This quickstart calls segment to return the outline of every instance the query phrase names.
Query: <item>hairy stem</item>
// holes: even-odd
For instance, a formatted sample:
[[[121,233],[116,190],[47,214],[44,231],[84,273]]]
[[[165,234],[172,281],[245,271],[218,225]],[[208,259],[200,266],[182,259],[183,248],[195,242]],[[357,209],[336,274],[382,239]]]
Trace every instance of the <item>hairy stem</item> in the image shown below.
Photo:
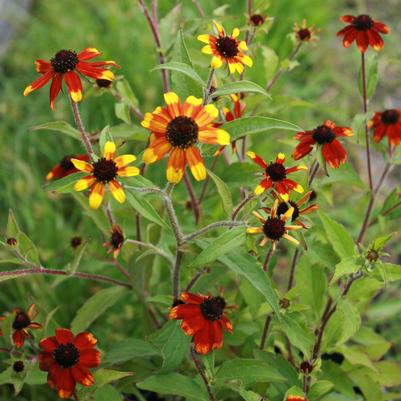
[[[267,268],[274,251],[273,246],[272,246],[267,253],[263,264],[263,271],[267,272]]]
[[[70,102],[75,122],[80,133],[82,141],[85,147],[87,153],[90,157],[92,160],[94,153],[93,148],[88,134],[85,130],[79,111],[78,104],[71,99],[71,97],[69,97]]]
[[[288,291],[292,288],[294,281],[295,271],[298,260],[300,253],[299,249],[297,248],[294,253],[294,255],[292,261],[289,279],[287,287],[287,291]]]
[[[210,271],[211,270],[207,267],[204,267],[204,268],[198,271],[190,281],[185,289],[186,293],[187,292],[193,287],[203,274],[209,273]]]
[[[250,201],[255,197],[254,193],[251,193],[241,201],[239,205],[235,208],[234,212],[233,212],[231,217],[233,221],[235,221],[239,213],[249,201]]]
[[[219,221],[208,225],[193,233],[183,237],[183,243],[188,242],[204,234],[209,231],[217,228],[226,227],[231,227],[246,226],[245,222],[241,222],[233,221],[229,220],[231,221]]]
[[[204,105],[209,103],[210,101],[211,93],[210,95],[210,90],[212,86],[213,79],[215,74],[215,72],[214,68],[210,68],[208,77],[204,93],[204,99],[203,103]]]
[[[140,241],[132,239],[128,239],[124,242],[134,244],[139,246],[142,247],[151,249],[161,256],[162,256],[170,262],[172,263],[174,262],[172,257],[166,252],[162,249],[150,243],[147,243]]]
[[[270,314],[268,314],[265,321],[263,330],[261,338],[260,343],[259,349],[262,350],[264,349],[268,334],[269,327],[272,320],[272,315]]]
[[[193,362],[196,369],[203,381],[210,399],[210,401],[216,401],[216,399],[213,393],[209,382],[196,355],[196,353],[192,346],[191,345],[190,351]]]
[[[210,181],[210,176],[208,175],[203,185],[199,198],[199,204],[201,204],[206,194],[206,192],[208,185]],[[217,163],[218,157],[215,157],[213,160],[212,165],[211,163],[210,171],[213,172]]]
[[[201,17],[204,18],[206,16],[205,12],[202,7],[198,0],[192,0],[193,3],[197,9],[198,12]]]
[[[172,275],[173,298],[175,300],[179,299],[180,289],[180,277],[181,263],[183,255],[183,252],[178,249],[177,250],[176,257],[173,268]]]
[[[191,183],[190,179],[189,179],[187,171],[185,171],[184,176],[184,181],[190,197],[191,207],[194,213],[195,221],[196,225],[198,223],[200,218],[201,212],[200,205],[194,190]]]

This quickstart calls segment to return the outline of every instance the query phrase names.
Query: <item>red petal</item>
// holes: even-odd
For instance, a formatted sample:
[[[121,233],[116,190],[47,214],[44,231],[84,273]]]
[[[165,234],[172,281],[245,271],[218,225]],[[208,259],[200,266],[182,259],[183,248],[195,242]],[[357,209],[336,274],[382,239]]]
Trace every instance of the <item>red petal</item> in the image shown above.
[[[187,303],[199,304],[203,302],[207,297],[199,294],[187,293],[189,292],[183,292],[181,295],[182,300]]]
[[[196,316],[182,320],[181,327],[185,333],[186,334],[190,336],[194,335],[197,331],[202,330],[205,324],[207,323],[205,318],[202,316]]]
[[[61,344],[73,343],[74,341],[74,336],[72,332],[70,330],[62,328],[58,328],[57,330],[56,328],[56,338],[58,343]]]
[[[99,366],[100,362],[101,362],[100,353],[98,350],[91,348],[93,349],[85,349],[81,351],[80,350],[80,354],[79,363],[86,367],[91,368]]]
[[[212,349],[218,349],[222,348],[223,344],[223,335],[221,323],[220,321],[213,321],[211,325],[211,329],[213,336],[212,345]]]
[[[51,367],[55,362],[53,356],[53,354],[48,352],[42,352],[38,354],[39,364],[39,368],[44,371],[49,371]]]
[[[201,313],[200,306],[196,304],[180,304],[182,305],[178,305],[171,309],[169,317],[171,318],[169,319],[183,319],[190,318],[196,316],[201,316]]]
[[[59,345],[57,341],[56,337],[52,336],[51,337],[47,337],[42,339],[39,343],[40,348],[41,348],[46,352],[52,353],[57,347]]]
[[[330,143],[324,144],[322,149],[322,153],[324,158],[330,166],[334,168],[338,168],[340,164],[345,162],[347,157],[346,153],[343,147],[339,141],[335,140]]]
[[[74,344],[77,348],[81,350],[81,349],[92,348],[96,345],[97,341],[97,339],[90,333],[80,333],[75,337]]]
[[[62,74],[58,73],[56,75],[55,73],[50,89],[50,106],[53,111],[54,111],[54,107],[55,101],[61,89],[62,83]]]
[[[202,354],[206,354],[211,351],[212,346],[211,345],[213,341],[213,334],[210,320],[206,322],[208,323],[204,325],[203,329],[197,332],[194,336],[195,349],[198,353]]]
[[[28,336],[23,330],[15,330],[12,336],[13,340],[14,343],[17,348],[21,348],[24,344],[25,340]]]
[[[79,364],[75,364],[71,369],[71,372],[74,379],[81,384],[85,386],[90,386],[94,384],[94,379],[92,375],[88,369],[86,367]]]
[[[369,39],[368,35],[366,31],[359,31],[356,37],[356,39],[357,45],[359,50],[363,53],[366,51],[369,44]]]
[[[64,74],[64,80],[68,87],[69,91],[71,97],[74,102],[78,102],[81,100],[82,96],[82,84],[81,80],[75,71],[68,71],[68,72]]]
[[[71,373],[71,369],[65,369],[61,368],[56,365],[54,365],[51,371],[52,373],[52,379],[55,384],[55,386],[58,390],[58,394],[60,398],[67,398],[71,397],[75,389],[75,381]]]

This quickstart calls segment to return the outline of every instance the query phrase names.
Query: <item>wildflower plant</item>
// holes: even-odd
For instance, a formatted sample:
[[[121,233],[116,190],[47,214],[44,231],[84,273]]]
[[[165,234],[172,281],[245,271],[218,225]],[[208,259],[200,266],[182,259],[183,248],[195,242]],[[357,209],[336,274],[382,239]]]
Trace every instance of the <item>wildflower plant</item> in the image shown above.
[[[391,36],[388,26],[365,14],[340,18],[348,25],[330,38],[317,22],[298,14],[279,43],[292,39],[287,58],[278,61],[278,54],[266,45],[284,14],[272,15],[262,1],[256,5],[250,0],[233,19],[222,8],[209,15],[202,1],[183,2],[169,10],[156,1],[137,0],[135,16],[147,30],[133,45],[131,63],[119,60],[107,49],[113,61],[91,61],[102,53],[90,44],[82,51],[50,49],[54,56],[34,61],[40,76],[25,88],[24,95],[44,96],[42,88],[50,81],[50,105],[55,121],[35,126],[34,130],[51,130],[75,139],[71,149],[62,146],[52,149],[59,162],[42,161],[42,189],[57,212],[51,220],[35,202],[27,211],[11,203],[1,249],[0,374],[0,399],[13,400],[13,391],[21,400],[62,398],[78,401],[179,400],[197,401],[240,400],[302,401],[361,400],[382,401],[399,398],[401,363],[392,346],[397,340],[383,333],[390,307],[375,302],[398,295],[401,268],[395,254],[399,240],[395,219],[401,216],[401,191],[397,180],[387,181],[392,170],[400,163],[401,111],[395,104],[368,111],[378,79],[377,60],[387,50],[382,35]],[[362,59],[354,96],[360,100],[346,119],[335,115],[345,96],[321,110],[316,99],[303,99],[314,104],[313,112],[300,117],[285,98],[283,107],[277,87],[304,67],[301,55],[317,54],[328,40],[340,55],[356,50]],[[137,78],[143,61],[134,51],[142,46],[152,61],[151,79]],[[50,229],[56,240],[62,239],[58,249],[48,249],[41,236],[29,237],[37,226],[40,233]],[[92,126],[113,113],[106,125]],[[367,57],[372,49],[379,53],[373,60]],[[372,165],[373,155],[385,166]],[[96,108],[89,112],[92,102],[107,109]],[[308,83],[313,84],[314,76],[308,73]],[[23,102],[35,102],[31,96]]]

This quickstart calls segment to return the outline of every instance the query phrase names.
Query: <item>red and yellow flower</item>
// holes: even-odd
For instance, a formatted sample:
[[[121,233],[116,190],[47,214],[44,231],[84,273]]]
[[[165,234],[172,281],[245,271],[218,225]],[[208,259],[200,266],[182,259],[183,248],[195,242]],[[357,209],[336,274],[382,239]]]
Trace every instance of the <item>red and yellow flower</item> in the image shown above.
[[[301,396],[289,395],[286,400],[287,401],[307,401],[307,399],[306,398]]]
[[[38,314],[35,304],[31,304],[26,312],[19,308],[15,308],[11,311],[15,316],[12,325],[12,337],[14,345],[18,348],[23,347],[26,339],[30,337],[29,329],[30,330],[42,329],[42,325],[40,323],[33,321]],[[0,321],[4,321],[5,316],[0,317]],[[2,334],[0,329],[0,335]]]
[[[218,116],[218,109],[213,104],[203,105],[201,99],[190,95],[183,104],[174,92],[164,93],[165,107],[158,107],[151,113],[146,113],[141,125],[151,131],[148,147],[143,154],[143,160],[145,164],[151,164],[163,158],[166,154],[170,153],[167,165],[166,178],[171,183],[179,183],[183,177],[186,165],[188,164],[192,174],[196,180],[203,180],[207,177],[204,161],[196,145],[199,142],[207,144],[229,145],[231,136],[224,130],[215,126],[214,121]]]
[[[212,55],[211,66],[214,69],[219,69],[226,61],[230,73],[234,74],[236,71],[241,74],[244,70],[244,65],[252,67],[253,63],[252,59],[243,53],[248,50],[248,48],[245,41],[241,41],[237,40],[240,33],[239,28],[234,28],[231,35],[226,35],[223,27],[218,22],[213,21],[218,36],[206,34],[199,35],[197,39],[206,44],[202,49],[202,53]]]
[[[100,362],[100,352],[95,348],[97,341],[95,337],[90,333],[81,333],[75,336],[70,330],[62,328],[55,329],[55,336],[47,337],[41,340],[39,345],[42,350],[39,354],[39,366],[42,371],[48,372],[48,383],[50,387],[58,390],[58,394],[60,398],[68,398],[73,395],[77,382],[85,386],[90,386],[94,384],[94,379],[89,369],[99,366]]]
[[[315,204],[312,204],[305,207],[301,207],[306,203],[309,202],[314,194],[314,191],[309,191],[297,201],[290,200],[286,202],[279,199],[279,203],[276,212],[278,217],[280,217],[286,213],[292,206],[293,210],[291,217],[291,222],[297,225],[301,226],[305,229],[308,228],[301,218],[303,216],[311,213],[317,210],[319,206]],[[272,211],[272,208],[265,207],[261,209],[270,215]]]
[[[314,24],[313,26],[307,27],[307,24],[306,19],[303,19],[301,27],[300,25],[299,27],[297,23],[294,23],[294,26],[293,31],[297,40],[300,42],[310,42],[315,41],[319,39],[317,35],[320,31],[320,29],[316,29]]]
[[[123,203],[126,197],[123,187],[116,179],[118,177],[129,177],[138,175],[140,172],[139,168],[127,165],[136,160],[135,156],[131,154],[127,154],[115,157],[116,151],[116,147],[115,143],[111,141],[107,141],[104,146],[103,156],[96,161],[90,163],[82,160],[72,158],[71,161],[76,169],[90,174],[82,178],[75,184],[74,189],[77,191],[82,191],[91,187],[89,198],[89,204],[91,208],[96,209],[100,206],[104,197],[106,184],[107,184],[113,196],[119,203]]]
[[[223,329],[231,333],[233,332],[233,328],[224,311],[228,308],[224,299],[220,296],[209,296],[185,292],[180,295],[184,303],[175,306],[170,310],[169,319],[182,320],[181,327],[187,336],[193,336],[196,352],[203,354],[208,354],[211,350],[223,348]]]
[[[71,161],[71,157],[80,160],[89,161],[90,159],[89,155],[83,154],[79,154],[74,156],[68,155],[66,156],[56,165],[53,168],[46,176],[46,180],[59,179],[79,171],[74,166]]]
[[[341,144],[337,139],[339,137],[347,137],[352,136],[352,130],[348,127],[337,127],[331,120],[326,120],[323,125],[321,125],[312,130],[303,132],[298,132],[294,138],[300,141],[291,156],[297,161],[308,154],[312,151],[314,145],[321,147],[322,155],[326,162],[333,168],[338,168],[341,163],[345,163],[347,158],[346,152]]]
[[[381,34],[387,34],[391,31],[388,26],[375,20],[368,15],[362,14],[363,15],[356,16],[346,15],[341,17],[342,21],[349,24],[337,33],[337,36],[343,36],[343,45],[346,49],[355,41],[360,52],[364,53],[367,49],[370,45],[374,50],[379,51],[384,46],[384,42],[380,35]]]
[[[112,253],[113,254],[113,258],[117,258],[120,252],[125,239],[123,233],[123,232],[120,226],[116,224],[113,224],[111,233],[110,240],[104,243],[103,244],[104,247],[108,247],[110,249],[106,252],[108,253]]]
[[[270,210],[269,217],[265,218],[257,212],[253,211],[254,216],[262,223],[262,226],[256,227],[247,227],[247,233],[252,234],[264,234],[264,237],[259,245],[264,247],[270,240],[272,243],[273,252],[276,249],[277,243],[281,238],[283,238],[299,246],[299,241],[288,234],[289,231],[302,229],[303,225],[287,225],[287,221],[291,219],[294,212],[294,207],[288,207],[288,209],[280,215],[278,213],[279,201],[277,198],[274,202],[273,206]]]
[[[95,79],[102,79],[111,81],[115,78],[113,72],[104,67],[109,66],[119,67],[114,61],[92,62],[87,61],[102,54],[96,48],[87,48],[78,54],[74,51],[70,50],[59,50],[56,54],[49,62],[39,59],[35,61],[36,71],[43,75],[26,87],[24,91],[24,96],[28,95],[32,92],[42,87],[51,80],[50,93],[50,105],[53,112],[55,101],[61,89],[63,79],[67,86],[72,100],[78,103],[82,98],[82,82],[79,74]]]
[[[246,106],[244,102],[241,101],[239,95],[235,94],[231,94],[230,97],[233,103],[233,107],[232,109],[225,107],[223,107],[223,111],[225,118],[226,122],[232,121],[238,118],[241,118],[244,110]],[[222,153],[226,146],[222,146],[221,148],[217,150],[214,154],[214,156],[218,156]],[[232,149],[233,153],[235,153],[237,149],[236,145],[236,141],[232,141],[231,144]]]
[[[373,131],[373,138],[376,143],[381,141],[385,135],[386,136],[391,147],[395,147],[400,144],[401,140],[401,109],[389,109],[382,112],[376,112],[373,117],[369,122],[368,125]]]
[[[294,181],[287,178],[287,174],[302,170],[307,170],[307,167],[303,165],[296,166],[289,168],[285,168],[284,164],[285,160],[285,156],[283,153],[279,153],[276,158],[275,162],[272,162],[268,165],[262,158],[252,151],[248,151],[247,154],[254,162],[264,169],[263,177],[265,177],[255,189],[255,194],[258,195],[271,188],[278,192],[282,199],[288,201],[290,191],[295,191],[301,193],[304,191],[302,186]]]

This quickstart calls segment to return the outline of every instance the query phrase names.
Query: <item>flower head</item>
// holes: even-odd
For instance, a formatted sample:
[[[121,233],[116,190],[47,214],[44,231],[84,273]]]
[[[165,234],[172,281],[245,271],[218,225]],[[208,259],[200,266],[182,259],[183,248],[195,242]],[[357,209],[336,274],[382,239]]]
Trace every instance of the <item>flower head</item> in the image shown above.
[[[79,102],[82,98],[82,83],[79,74],[96,79],[104,79],[110,81],[114,80],[114,74],[105,67],[110,66],[119,67],[114,61],[92,62],[86,61],[103,54],[94,48],[86,48],[80,53],[70,50],[59,50],[49,62],[39,59],[35,61],[36,71],[43,75],[26,87],[24,91],[24,96],[28,95],[32,92],[42,87],[51,80],[50,95],[50,107],[54,112],[54,107],[55,101],[61,89],[63,79],[68,88],[71,99],[75,102]]]
[[[345,163],[347,158],[346,152],[337,138],[340,137],[347,137],[352,136],[352,130],[347,127],[337,127],[331,120],[326,120],[323,125],[321,125],[312,130],[303,132],[298,132],[294,138],[300,141],[291,156],[296,160],[298,160],[311,152],[313,148],[313,145],[317,144],[321,149],[323,157],[330,166],[337,169],[341,163]]]
[[[373,131],[373,138],[376,143],[381,141],[385,135],[386,136],[391,147],[395,147],[400,144],[401,140],[401,109],[389,109],[382,112],[376,112],[373,117],[369,122],[368,125]]]
[[[39,345],[42,350],[39,354],[39,366],[42,371],[48,372],[48,383],[50,387],[58,390],[58,394],[60,398],[70,398],[74,392],[77,382],[85,386],[90,386],[94,384],[94,379],[88,368],[98,367],[100,363],[100,352],[95,349],[97,341],[95,337],[89,333],[81,333],[75,336],[69,329],[59,328],[55,330],[55,336],[47,337],[41,340]]]
[[[140,172],[138,168],[133,166],[127,166],[137,159],[134,155],[127,154],[115,157],[116,147],[113,141],[107,141],[104,146],[103,156],[96,161],[89,163],[82,160],[72,158],[71,161],[76,168],[89,174],[78,181],[73,188],[77,191],[82,191],[92,187],[89,196],[89,204],[91,208],[96,209],[101,205],[104,196],[106,183],[110,190],[115,199],[120,203],[125,202],[125,193],[122,186],[116,179],[118,177],[128,177],[138,175]]]
[[[364,53],[370,45],[374,50],[379,51],[384,45],[383,39],[381,38],[380,34],[387,34],[390,30],[388,26],[373,19],[368,15],[364,14],[357,16],[346,15],[341,17],[341,21],[350,24],[337,33],[337,36],[343,36],[343,46],[347,48],[356,40],[357,46],[361,53]]]
[[[203,354],[208,354],[211,350],[222,348],[223,344],[223,329],[231,333],[233,332],[232,325],[224,312],[227,307],[224,299],[220,296],[209,296],[184,292],[180,295],[184,302],[173,307],[170,312],[169,317],[171,319],[182,320],[181,327],[187,336],[193,336],[196,352]]]
[[[249,17],[249,18],[250,23],[254,26],[257,27],[263,25],[266,19],[266,17],[260,14],[254,14]]]
[[[218,22],[213,21],[215,27],[217,31],[218,36],[206,34],[199,35],[197,39],[206,44],[202,49],[202,53],[213,55],[211,63],[211,67],[215,69],[220,68],[226,61],[230,72],[233,75],[236,71],[241,74],[244,70],[244,65],[252,67],[253,63],[252,59],[243,52],[248,50],[248,49],[245,41],[241,41],[237,40],[240,33],[239,28],[234,28],[231,35],[226,35],[223,27]]]
[[[275,196],[279,201],[276,212],[278,218],[286,214],[291,207],[293,210],[291,217],[291,222],[304,228],[308,228],[307,227],[300,217],[309,214],[315,211],[319,208],[317,204],[311,204],[305,207],[303,207],[305,203],[310,202],[313,191],[309,191],[297,201],[290,200],[286,202],[286,201],[279,200],[276,194]],[[261,209],[270,215],[273,209],[270,208],[266,207]]]
[[[19,308],[15,308],[11,311],[15,315],[12,325],[12,337],[14,345],[18,348],[23,347],[26,339],[30,337],[29,329],[41,329],[42,325],[34,321],[38,313],[35,304],[31,304],[26,312]],[[4,315],[3,317],[0,317],[0,321],[5,319]]]
[[[265,218],[255,211],[253,213],[262,224],[262,226],[256,227],[247,227],[247,233],[252,234],[264,234],[264,237],[260,243],[261,247],[271,241],[273,250],[275,250],[278,241],[283,238],[299,246],[299,241],[288,234],[288,231],[302,229],[303,225],[287,225],[287,221],[291,219],[294,212],[294,207],[290,206],[285,212],[280,215],[278,214],[279,200],[275,199],[272,209],[269,209],[269,216]]]
[[[248,151],[247,154],[254,162],[264,169],[264,173],[263,174],[264,178],[256,188],[254,193],[258,195],[271,188],[275,190],[280,194],[281,198],[287,201],[289,198],[290,191],[295,191],[301,193],[304,191],[302,186],[294,181],[287,178],[287,174],[302,170],[306,170],[308,168],[303,165],[296,166],[289,168],[285,168],[284,164],[285,160],[285,156],[283,153],[279,153],[276,158],[275,162],[272,162],[268,165],[262,158],[252,151]]]
[[[198,143],[227,145],[231,142],[229,134],[221,128],[215,126],[213,122],[218,116],[218,109],[213,104],[202,105],[202,99],[190,96],[182,104],[178,96],[174,92],[164,93],[166,108],[158,107],[151,113],[146,113],[141,125],[151,131],[148,147],[143,154],[143,161],[147,164],[153,163],[163,158],[169,152],[166,175],[169,182],[174,183],[180,182],[184,174],[187,163],[195,179],[199,181],[206,179],[206,170],[203,159],[196,145]]]
[[[113,257],[116,258],[119,254],[125,239],[121,227],[116,224],[113,224],[111,233],[110,240],[104,243],[103,245],[104,247],[108,247],[109,249],[107,253],[113,253]]]
[[[53,168],[46,176],[46,180],[59,179],[79,171],[80,170],[76,169],[71,161],[71,157],[80,160],[89,161],[90,158],[89,155],[84,154],[80,154],[75,156],[70,155],[64,156],[62,160],[56,165]]]
[[[307,23],[305,19],[304,18],[301,27],[300,25],[299,27],[297,23],[294,23],[294,26],[293,31],[295,34],[296,39],[300,42],[308,42],[315,41],[319,39],[317,35],[320,31],[320,29],[316,29],[314,25],[307,27]]]

